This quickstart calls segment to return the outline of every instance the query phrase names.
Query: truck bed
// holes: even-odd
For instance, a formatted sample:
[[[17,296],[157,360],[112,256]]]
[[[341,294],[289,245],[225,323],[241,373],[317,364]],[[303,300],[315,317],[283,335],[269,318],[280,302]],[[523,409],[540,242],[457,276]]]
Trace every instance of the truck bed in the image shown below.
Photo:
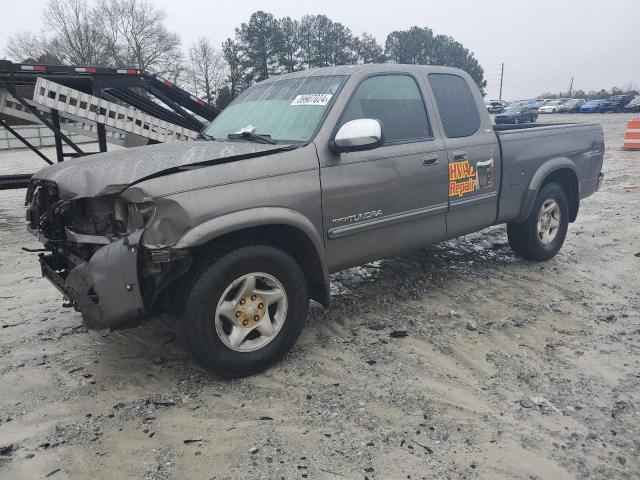
[[[544,124],[536,123],[522,123],[518,124],[493,124],[493,129],[496,133],[501,132],[516,130],[521,130],[526,129],[526,130],[542,128],[552,126],[584,125],[586,123],[542,123]]]
[[[596,192],[603,159],[604,138],[601,126],[596,123],[560,123],[556,124],[545,124],[493,125],[499,142],[502,161],[502,184],[498,209],[497,223],[512,221],[517,218],[532,180],[543,164],[551,159],[556,159],[574,170],[579,180],[580,199]]]

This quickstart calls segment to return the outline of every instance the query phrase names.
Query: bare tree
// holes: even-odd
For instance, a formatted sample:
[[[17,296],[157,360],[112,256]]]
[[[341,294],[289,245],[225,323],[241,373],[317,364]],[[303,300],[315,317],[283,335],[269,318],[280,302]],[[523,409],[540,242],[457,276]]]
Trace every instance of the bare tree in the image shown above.
[[[125,66],[154,71],[158,74],[177,77],[182,67],[182,53],[180,47],[180,39],[178,35],[168,30],[163,23],[166,17],[165,11],[157,8],[147,0],[98,0],[93,14],[97,20],[106,48],[114,62],[118,66]]]
[[[84,65],[106,66],[109,62],[109,57],[93,14],[86,0],[50,0],[42,14],[44,24],[53,35],[48,47],[53,54],[66,63]]]
[[[50,52],[49,43],[44,36],[37,36],[28,31],[24,31],[16,34],[9,38],[7,46],[5,50],[8,56],[14,60],[22,62],[28,60],[36,60],[41,57]]]
[[[220,89],[226,84],[226,80],[228,75],[226,63],[221,53],[214,48],[208,39],[201,37],[192,46],[189,51],[189,75],[193,85],[196,95],[204,97],[209,104],[213,104]]]
[[[168,30],[163,23],[166,16],[162,10],[158,9],[148,0],[98,0],[91,6],[89,0],[50,0],[42,13],[45,29],[40,36],[27,32],[18,33],[9,39],[6,53],[15,60],[23,61],[27,59],[58,63],[103,66],[130,67],[153,71],[174,80],[180,79],[184,74],[185,66],[178,35]]]

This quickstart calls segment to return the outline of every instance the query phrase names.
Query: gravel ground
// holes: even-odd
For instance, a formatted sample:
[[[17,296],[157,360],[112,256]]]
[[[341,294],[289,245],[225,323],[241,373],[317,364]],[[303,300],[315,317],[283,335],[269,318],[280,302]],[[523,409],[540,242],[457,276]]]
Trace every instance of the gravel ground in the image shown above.
[[[24,230],[22,191],[0,192],[0,478],[158,479],[303,478],[631,479],[640,477],[640,189],[624,189],[640,183],[640,153],[620,151],[627,115],[542,115],[540,121],[601,121],[606,135],[605,182],[600,192],[586,200],[559,256],[546,263],[532,263],[513,257],[501,226],[404,256],[380,261],[333,275],[333,305],[327,312],[312,307],[307,327],[294,351],[282,362],[262,375],[235,381],[219,381],[196,367],[157,322],[122,332],[86,332],[77,313],[62,307],[59,293],[40,276],[35,256],[19,249],[39,246]],[[29,152],[0,152],[0,172],[29,171],[36,163]]]

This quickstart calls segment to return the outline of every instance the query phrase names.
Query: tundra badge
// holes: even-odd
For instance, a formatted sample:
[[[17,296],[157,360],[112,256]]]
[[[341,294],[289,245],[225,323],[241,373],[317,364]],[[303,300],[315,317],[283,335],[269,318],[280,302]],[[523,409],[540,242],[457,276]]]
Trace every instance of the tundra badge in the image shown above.
[[[333,224],[345,223],[353,223],[358,221],[371,219],[382,215],[382,210],[375,210],[373,211],[369,211],[338,218],[331,220]]]

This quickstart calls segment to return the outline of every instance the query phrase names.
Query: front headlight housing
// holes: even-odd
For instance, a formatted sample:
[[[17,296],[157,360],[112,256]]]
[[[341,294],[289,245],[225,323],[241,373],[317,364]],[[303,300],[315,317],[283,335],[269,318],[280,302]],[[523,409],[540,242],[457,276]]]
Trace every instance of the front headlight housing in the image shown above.
[[[128,223],[130,232],[144,228],[150,223],[155,213],[155,203],[151,201],[145,201],[147,202],[133,203],[128,203],[129,222]]]
[[[102,197],[98,198],[82,198],[68,202],[63,212],[65,228],[77,234],[113,237],[123,236],[146,227],[155,213],[155,207],[152,201],[137,203],[128,202],[120,198],[111,198]]]

